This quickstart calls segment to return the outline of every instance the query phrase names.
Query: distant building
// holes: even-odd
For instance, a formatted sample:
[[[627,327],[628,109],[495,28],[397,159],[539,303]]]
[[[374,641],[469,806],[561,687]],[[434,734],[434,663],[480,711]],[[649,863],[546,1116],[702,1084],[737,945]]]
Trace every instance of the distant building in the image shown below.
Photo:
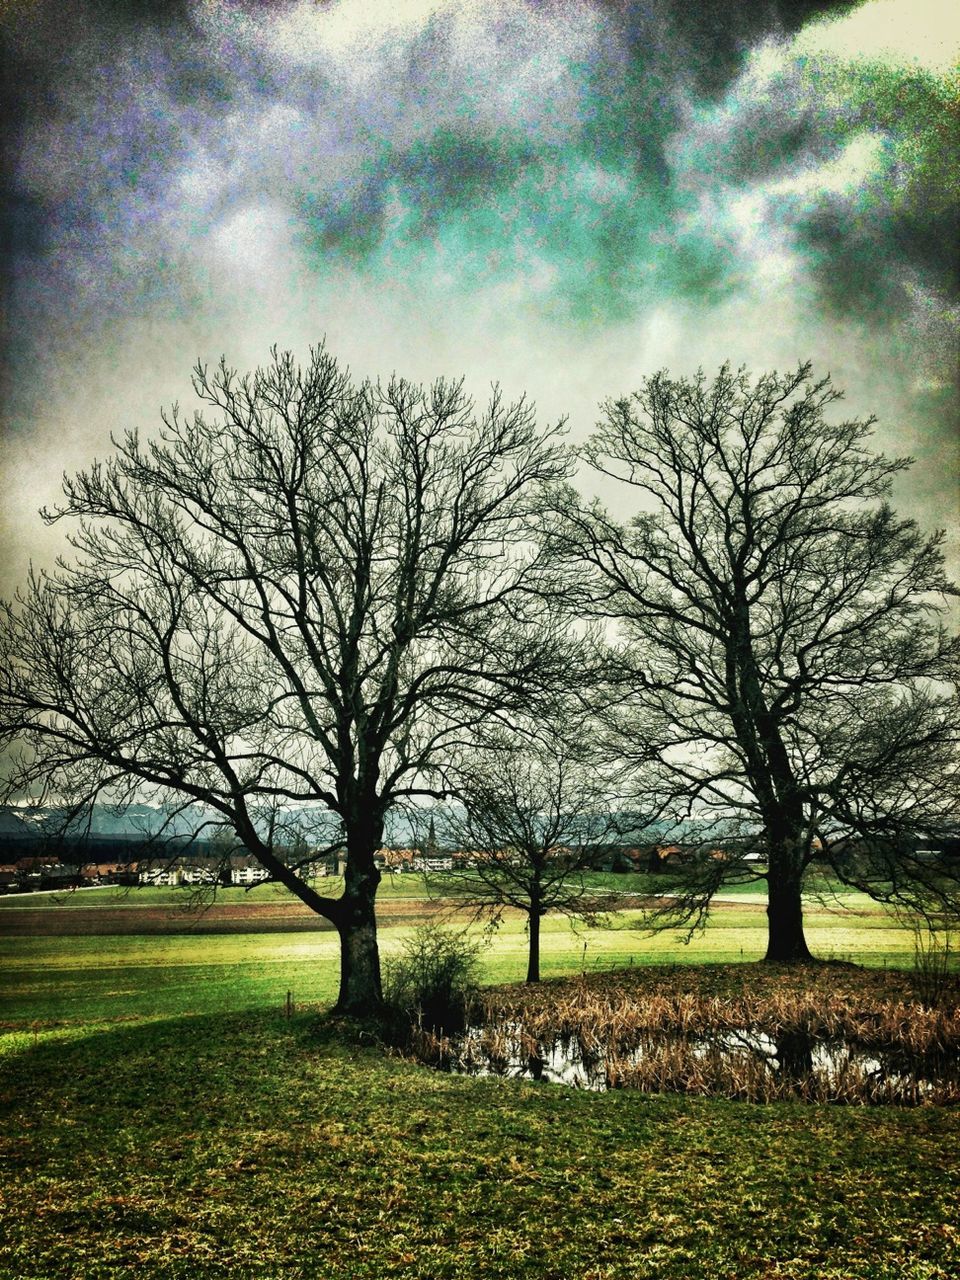
[[[431,873],[452,870],[454,865],[453,855],[437,853],[432,855],[426,854],[420,854],[412,858],[411,869],[423,873]]]
[[[221,859],[215,856],[194,856],[182,859],[182,883],[190,885],[212,885],[228,883],[230,879],[229,869]]]
[[[168,861],[140,863],[137,872],[139,885],[158,887],[176,887],[182,883],[183,872],[181,867]]]
[[[230,883],[235,885],[248,887],[265,881],[270,878],[270,874],[253,855],[231,855],[229,862]]]
[[[80,877],[85,885],[97,885],[117,883],[120,876],[129,871],[129,865],[114,862],[90,862],[82,865],[79,870]]]
[[[419,856],[419,850],[404,848],[381,847],[374,855],[374,863],[380,870],[395,873],[414,870],[414,859]]]

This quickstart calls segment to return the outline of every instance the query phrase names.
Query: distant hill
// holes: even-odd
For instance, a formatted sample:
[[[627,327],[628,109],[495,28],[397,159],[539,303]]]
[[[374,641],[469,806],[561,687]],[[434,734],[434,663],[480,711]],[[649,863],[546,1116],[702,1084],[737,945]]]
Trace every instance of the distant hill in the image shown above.
[[[31,826],[25,822],[16,809],[0,807],[0,837],[26,838],[31,835]]]
[[[120,839],[143,841],[162,832],[166,837],[179,838],[190,837],[213,818],[213,812],[199,809],[186,813],[172,814],[158,806],[131,804],[121,808],[98,804],[84,816],[73,819],[64,827],[62,810],[52,807],[0,806],[0,840],[40,840],[63,835],[69,840],[87,839]],[[331,842],[335,837],[337,828],[334,818],[325,810],[317,806],[306,809],[289,811],[283,822],[291,837],[298,831],[311,840]],[[212,828],[206,827],[202,834],[206,839],[212,835]],[[260,829],[267,830],[264,822]]]
[[[72,842],[86,839],[143,842],[163,831],[166,837],[183,839],[193,835],[213,816],[211,812],[199,809],[173,816],[161,807],[144,804],[131,804],[121,808],[96,804],[87,818],[74,820],[62,831],[63,812],[53,807],[0,806],[0,843],[40,840],[63,834]],[[338,820],[320,805],[288,810],[283,821],[289,840],[299,833],[314,845],[332,844],[336,841],[339,828]],[[711,838],[711,829],[719,834],[721,825],[688,820],[674,826],[659,822],[645,827],[640,820],[624,828],[622,839],[625,844],[642,844],[660,840],[702,840]],[[432,810],[426,808],[416,814],[398,810],[389,815],[384,836],[385,843],[396,847],[415,845],[424,840]],[[212,835],[212,827],[201,832],[206,840]]]

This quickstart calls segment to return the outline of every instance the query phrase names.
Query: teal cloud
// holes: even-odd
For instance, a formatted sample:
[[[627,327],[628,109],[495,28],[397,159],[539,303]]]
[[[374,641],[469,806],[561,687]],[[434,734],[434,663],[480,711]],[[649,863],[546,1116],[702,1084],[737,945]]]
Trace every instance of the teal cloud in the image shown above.
[[[456,5],[355,68],[346,53],[310,61],[271,45],[268,10],[225,6],[220,26],[202,25],[163,5],[163,22],[117,23],[97,5],[85,40],[67,40],[52,22],[18,45],[37,92],[22,91],[22,156],[10,201],[14,313],[39,317],[58,309],[94,326],[165,304],[173,314],[194,307],[205,289],[204,252],[238,210],[262,207],[287,228],[307,270],[321,279],[338,264],[384,282],[395,272],[451,297],[509,283],[521,302],[566,325],[619,323],[673,298],[707,309],[749,285],[765,232],[788,242],[825,312],[873,316],[910,305],[908,288],[918,284],[951,299],[957,294],[956,80],[792,52],[791,35],[812,15],[845,11],[849,4],[624,3],[488,6],[477,19],[484,57],[458,46]],[[864,136],[876,141],[870,167],[846,184],[817,180]],[[764,211],[753,242],[744,238],[739,201],[759,191]],[[756,52],[775,50],[773,71],[757,75]]]

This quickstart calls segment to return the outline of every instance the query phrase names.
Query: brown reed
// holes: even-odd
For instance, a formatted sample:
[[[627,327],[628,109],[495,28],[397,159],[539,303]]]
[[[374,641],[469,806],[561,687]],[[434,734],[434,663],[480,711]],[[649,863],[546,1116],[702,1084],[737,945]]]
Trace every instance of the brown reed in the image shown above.
[[[413,1053],[421,1060],[456,1070],[520,1073],[556,1045],[569,1045],[586,1078],[600,1087],[719,1095],[764,1103],[790,1097],[811,1102],[912,1105],[960,1103],[960,1006],[930,1007],[918,1001],[900,979],[814,969],[780,976],[753,969],[748,990],[743,966],[707,983],[691,970],[637,975],[634,971],[525,987],[493,988],[481,998],[475,1022],[480,1030],[456,1040],[421,1032]],[[761,1046],[767,1041],[774,1046],[806,1046],[807,1057],[791,1065]],[[813,1045],[826,1045],[830,1065],[813,1069]],[[942,1070],[951,1060],[959,1069]]]

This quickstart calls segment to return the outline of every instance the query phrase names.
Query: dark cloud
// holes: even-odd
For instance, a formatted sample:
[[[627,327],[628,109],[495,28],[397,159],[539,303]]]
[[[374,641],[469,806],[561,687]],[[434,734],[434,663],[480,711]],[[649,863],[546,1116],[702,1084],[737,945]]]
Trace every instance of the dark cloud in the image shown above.
[[[919,278],[945,297],[959,297],[960,275],[957,247],[960,243],[960,219],[956,210],[877,210],[854,213],[846,200],[824,198],[813,212],[798,221],[799,241],[809,256],[811,271],[818,283],[823,301],[841,315],[871,316],[906,312],[913,306],[910,288]]]
[[[538,163],[539,158],[532,140],[499,136],[477,136],[468,125],[459,131],[446,125],[426,138],[417,140],[406,151],[391,157],[385,166],[385,177],[399,182],[418,210],[428,231],[434,229],[437,222],[451,211],[475,206],[486,199],[490,193],[513,185],[528,166]]]
[[[615,20],[633,63],[645,63],[652,47],[671,50],[677,74],[690,78],[702,94],[717,98],[741,69],[749,48],[765,36],[776,34],[790,35],[814,17],[838,16],[856,7],[861,0],[757,0],[745,4],[738,0],[701,0],[697,3],[686,3],[682,0],[601,0],[601,8]]]
[[[918,281],[949,299],[960,298],[960,190],[954,176],[960,171],[960,132],[956,101],[942,83],[928,74],[900,68],[868,68],[838,88],[836,70],[796,61],[774,80],[769,93],[744,105],[730,120],[730,132],[714,153],[727,180],[744,184],[768,181],[806,168],[812,171],[843,155],[847,145],[867,142],[875,146],[874,170],[844,191],[813,187],[779,198],[777,216],[792,227],[826,306],[842,314],[878,316],[892,308],[902,312],[911,306],[908,288]]]
[[[312,337],[352,307],[365,331],[408,289],[415,303],[397,322],[416,348],[461,353],[448,337],[470,316],[473,351],[514,326],[518,347],[526,343],[532,318],[550,328],[548,365],[562,341],[603,354],[614,331],[622,336],[621,353],[652,348],[692,364],[768,351],[768,334],[780,331],[789,361],[850,342],[850,364],[863,385],[914,369],[923,350],[928,388],[903,393],[923,423],[943,417],[957,275],[954,110],[942,77],[795,54],[791,38],[815,17],[842,15],[854,4],[720,2],[448,4],[420,23],[365,20],[377,5],[112,4],[21,0],[4,9],[7,111],[4,235],[10,423],[28,439],[51,381],[100,371],[135,332],[137,359],[153,359],[156,328],[187,364],[198,340],[225,347],[239,334],[262,329],[262,350],[279,335],[269,329],[300,313]],[[319,39],[317,23],[357,14],[357,38]],[[860,172],[850,158],[859,146],[869,152]],[[617,389],[597,384],[592,399]]]

